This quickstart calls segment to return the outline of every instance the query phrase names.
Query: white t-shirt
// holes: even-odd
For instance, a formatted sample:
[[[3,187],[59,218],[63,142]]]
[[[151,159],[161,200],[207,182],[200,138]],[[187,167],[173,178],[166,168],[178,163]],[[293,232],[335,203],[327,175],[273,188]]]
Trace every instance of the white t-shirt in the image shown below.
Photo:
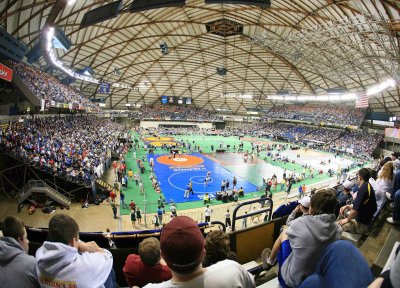
[[[186,282],[171,282],[171,280],[157,284],[149,284],[143,287],[148,288],[192,288],[206,288],[210,287],[223,288],[246,288],[255,287],[254,279],[252,275],[244,269],[241,265],[234,261],[230,260],[224,260],[217,263],[206,268],[205,272],[199,276],[190,281]]]
[[[213,209],[207,208],[205,210],[205,216],[211,216],[212,210]]]

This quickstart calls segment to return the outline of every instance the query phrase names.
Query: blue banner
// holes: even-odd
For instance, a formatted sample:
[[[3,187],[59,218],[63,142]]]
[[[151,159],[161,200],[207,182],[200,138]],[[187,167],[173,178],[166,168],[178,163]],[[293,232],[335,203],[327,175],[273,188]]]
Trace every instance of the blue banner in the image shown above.
[[[98,93],[101,94],[110,94],[110,90],[111,84],[109,83],[101,83],[100,82],[99,87]]]

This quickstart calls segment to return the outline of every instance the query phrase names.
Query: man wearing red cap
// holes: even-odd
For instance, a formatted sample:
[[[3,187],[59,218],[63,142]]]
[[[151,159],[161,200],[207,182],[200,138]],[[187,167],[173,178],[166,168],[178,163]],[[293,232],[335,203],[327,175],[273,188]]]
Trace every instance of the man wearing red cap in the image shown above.
[[[157,284],[149,284],[145,286],[146,288],[167,287],[183,287],[187,288],[208,287],[228,288],[229,287],[255,287],[253,276],[249,273],[239,264],[231,260],[223,260],[204,269],[201,264],[205,254],[205,243],[203,235],[201,231],[194,220],[189,217],[183,216],[178,216],[170,221],[163,229],[161,235],[161,255],[172,272],[172,279],[168,281]]]

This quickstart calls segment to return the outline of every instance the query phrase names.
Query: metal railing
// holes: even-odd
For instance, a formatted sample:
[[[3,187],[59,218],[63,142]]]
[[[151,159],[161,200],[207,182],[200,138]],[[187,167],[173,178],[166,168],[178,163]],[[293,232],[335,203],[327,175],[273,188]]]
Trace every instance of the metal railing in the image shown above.
[[[263,213],[268,213],[268,221],[270,221],[272,216],[273,204],[273,202],[271,198],[266,198],[262,199],[258,198],[260,199],[256,199],[240,203],[234,210],[233,212],[232,219],[232,231],[235,231],[236,221],[244,218],[248,218],[253,216],[260,215]],[[264,204],[262,208],[249,214],[237,215],[240,208],[244,206],[250,205],[254,203],[260,203],[264,201],[263,205]]]
[[[55,190],[57,190],[55,191],[64,195],[68,195],[66,196],[71,200],[75,199],[75,195],[74,195],[71,193],[82,189],[87,189],[84,187],[79,187],[79,188],[74,190],[70,192],[68,192],[60,187],[55,183],[54,183],[48,179],[46,179],[45,182],[47,186]],[[61,192],[59,191],[60,189],[61,191]]]

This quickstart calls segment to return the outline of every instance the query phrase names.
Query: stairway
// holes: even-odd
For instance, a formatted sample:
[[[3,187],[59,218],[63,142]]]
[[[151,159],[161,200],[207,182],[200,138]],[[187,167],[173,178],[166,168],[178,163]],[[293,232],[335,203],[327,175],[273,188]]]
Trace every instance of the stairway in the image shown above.
[[[27,200],[31,201],[29,198],[31,197],[33,193],[38,194],[43,194],[48,198],[49,198],[63,206],[67,208],[69,208],[71,204],[71,200],[67,197],[57,191],[46,184],[42,181],[30,180],[27,185],[24,186],[19,193],[18,204],[20,204]]]
[[[113,186],[112,186],[108,183],[101,179],[97,179],[99,180],[96,180],[96,183],[102,188],[106,190],[110,190],[110,191],[114,189]]]

